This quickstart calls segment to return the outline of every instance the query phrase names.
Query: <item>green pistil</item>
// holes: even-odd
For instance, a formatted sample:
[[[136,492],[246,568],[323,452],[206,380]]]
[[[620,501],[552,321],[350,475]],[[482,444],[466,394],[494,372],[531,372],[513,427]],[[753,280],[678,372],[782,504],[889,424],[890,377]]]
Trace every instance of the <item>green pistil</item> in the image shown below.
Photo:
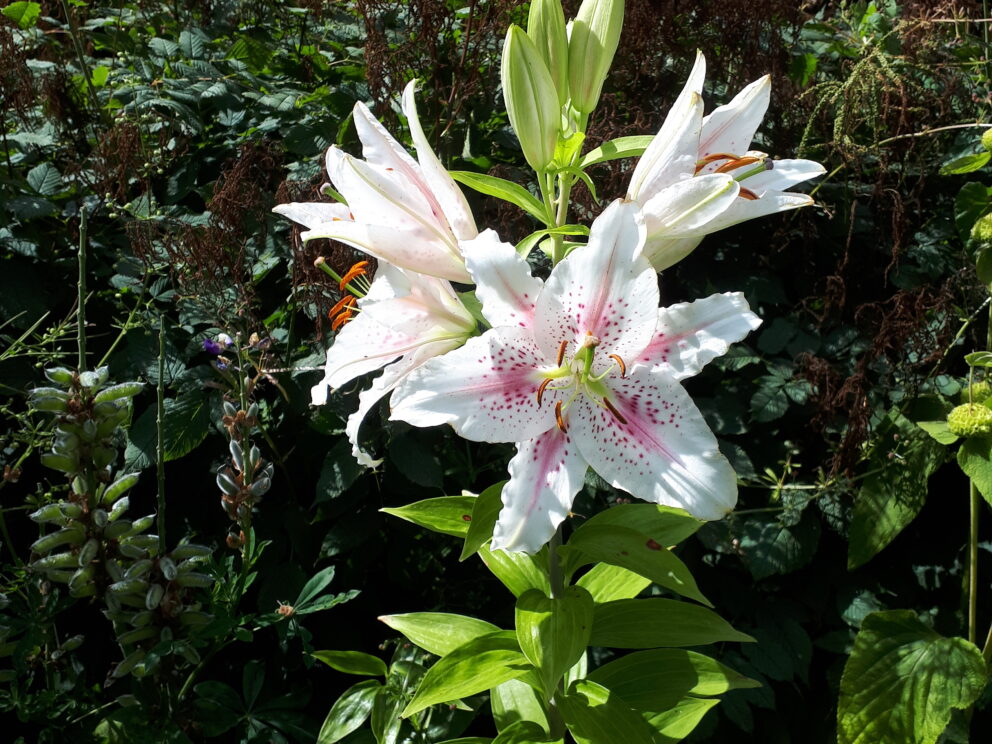
[[[765,159],[750,169],[738,175],[734,175],[734,179],[739,182],[745,180],[745,179],[771,169],[768,164],[772,162],[770,159]]]

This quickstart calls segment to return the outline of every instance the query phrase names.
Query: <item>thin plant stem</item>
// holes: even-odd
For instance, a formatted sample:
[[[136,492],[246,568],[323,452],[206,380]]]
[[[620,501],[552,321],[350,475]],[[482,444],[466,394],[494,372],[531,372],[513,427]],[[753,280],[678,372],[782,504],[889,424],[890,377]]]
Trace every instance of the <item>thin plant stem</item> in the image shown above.
[[[968,640],[972,643],[976,643],[977,625],[977,608],[978,586],[977,566],[978,554],[978,524],[980,504],[979,493],[973,480],[969,480],[969,514],[968,579]]]
[[[86,322],[85,315],[86,293],[87,224],[87,213],[85,207],[80,210],[78,261],[77,300],[77,330],[78,368],[80,372],[86,370]]]
[[[161,556],[165,551],[165,482],[164,459],[164,388],[165,366],[165,331],[166,323],[164,313],[159,317],[159,347],[156,422],[156,464],[157,486],[157,509],[158,551]]]

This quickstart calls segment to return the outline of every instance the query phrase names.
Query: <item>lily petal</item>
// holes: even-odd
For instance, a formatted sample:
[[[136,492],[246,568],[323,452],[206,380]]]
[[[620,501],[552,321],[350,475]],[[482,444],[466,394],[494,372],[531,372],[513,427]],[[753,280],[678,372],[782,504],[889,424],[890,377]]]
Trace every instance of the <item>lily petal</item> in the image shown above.
[[[700,413],[680,384],[664,372],[638,365],[624,378],[610,378],[611,402],[623,420],[583,396],[575,402],[569,430],[581,454],[593,469],[612,485],[650,502],[682,508],[699,519],[717,520],[732,509],[737,499],[736,476],[728,461],[719,451],[716,440]]]
[[[428,190],[440,205],[443,217],[458,240],[470,240],[479,234],[466,198],[432,150],[422,128],[417,111],[415,97],[416,81],[411,81],[405,88],[402,99],[402,109],[407,118],[421,168]]]
[[[529,329],[502,327],[470,339],[463,347],[431,360],[408,376],[393,394],[391,418],[422,427],[449,423],[461,437],[475,441],[498,442],[516,442],[531,439],[555,426],[553,407],[560,393],[551,387],[545,391],[543,406],[538,406],[536,392],[542,380],[539,370],[548,366]]]
[[[739,223],[767,215],[811,205],[814,201],[809,195],[793,192],[768,192],[758,199],[748,199],[738,198],[724,211],[713,219],[707,227],[707,232],[715,232]]]
[[[423,177],[419,165],[371,113],[364,103],[358,101],[353,108],[353,120],[360,140],[363,146],[363,156],[368,163],[384,169],[392,169],[402,173],[414,182],[423,182]]]
[[[737,182],[728,174],[711,174],[680,181],[664,189],[644,204],[643,213],[648,240],[659,236],[672,237],[687,236],[710,233],[712,221],[725,211],[737,200],[740,188]]]
[[[743,88],[730,102],[713,110],[703,121],[699,147],[699,157],[703,158],[714,153],[742,154],[749,150],[750,145],[769,105],[771,88],[771,77],[766,75]],[[720,163],[713,163],[703,169],[703,173],[712,171],[719,167]]]
[[[741,184],[760,196],[768,191],[785,191],[793,186],[821,175],[827,171],[821,164],[814,161],[798,159],[783,159],[770,161],[772,168],[745,178]]]
[[[588,244],[575,250],[554,268],[537,301],[535,339],[548,360],[556,359],[561,342],[567,340],[569,353],[573,354],[584,344],[588,333],[597,338],[602,346],[625,358],[638,356],[653,336],[659,297],[656,277],[649,264],[641,255],[645,229],[636,203],[616,200],[593,223]]]
[[[304,226],[310,228],[330,222],[351,219],[349,207],[344,204],[332,202],[296,202],[280,204],[274,207],[272,211]]]
[[[554,534],[557,527],[568,514],[575,496],[582,487],[587,465],[568,435],[555,427],[536,438],[518,443],[516,455],[509,462],[510,479],[501,492],[503,507],[499,514],[492,540],[492,549],[536,553]]]
[[[529,265],[511,244],[502,242],[493,230],[487,229],[476,239],[462,243],[466,266],[473,280],[477,285],[476,294],[482,305],[482,314],[493,327],[504,326],[532,327],[535,305],[543,284],[540,279],[532,276]]]
[[[680,303],[658,310],[658,330],[653,340],[636,362],[655,366],[671,375],[676,380],[681,380],[699,373],[709,361],[726,353],[730,344],[741,340],[761,324],[761,319],[751,312],[743,294],[737,291],[714,295],[688,303]]]

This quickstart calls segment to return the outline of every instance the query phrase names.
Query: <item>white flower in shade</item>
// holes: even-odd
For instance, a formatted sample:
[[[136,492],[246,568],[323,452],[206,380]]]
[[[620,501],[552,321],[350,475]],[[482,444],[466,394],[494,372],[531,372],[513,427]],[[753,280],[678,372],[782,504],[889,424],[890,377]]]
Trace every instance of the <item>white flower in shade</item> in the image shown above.
[[[359,101],[354,108],[354,120],[363,148],[364,160],[352,157],[333,145],[326,153],[326,166],[332,185],[346,200],[347,204],[322,202],[280,204],[272,210],[306,226],[302,239],[327,238],[338,240],[399,267],[455,281],[469,281],[463,260],[461,242],[477,238],[478,231],[464,196],[431,149],[419,121],[414,95],[415,82],[405,87],[402,104],[417,151],[419,162],[413,159]]]
[[[360,464],[374,466],[381,462],[372,458],[359,447],[359,428],[367,413],[406,376],[429,359],[461,346],[475,330],[476,321],[462,304],[448,281],[403,270],[381,262],[377,274],[367,294],[354,304],[357,316],[341,328],[327,354],[324,379],[311,390],[312,403],[319,406],[326,402],[329,389],[338,388],[359,376],[385,367],[383,373],[359,397],[359,409],[347,420],[346,431],[354,455]],[[491,238],[481,235],[480,242]]]
[[[771,160],[767,154],[748,149],[768,107],[771,89],[770,76],[765,76],[745,87],[729,102],[704,117],[701,95],[706,61],[699,52],[688,80],[658,133],[635,166],[626,197],[640,204],[647,232],[644,254],[659,272],[686,257],[707,234],[753,218],[813,204],[811,196],[786,190],[825,172],[822,164],[807,160]]]
[[[577,249],[554,268],[546,284],[531,276],[527,264],[510,245],[491,242],[482,250],[467,250],[466,259],[491,330],[412,372],[392,393],[392,417],[421,427],[448,423],[464,438],[477,441],[517,443],[517,452],[509,464],[510,479],[502,491],[503,506],[493,535],[493,548],[531,552],[539,550],[567,514],[589,466],[614,486],[647,501],[681,507],[700,519],[718,519],[736,504],[736,476],[699,412],[680,383],[760,324],[739,293],[719,294],[691,303],[660,309],[656,273],[642,254],[645,231],[636,203],[616,201],[593,224],[588,245]]]

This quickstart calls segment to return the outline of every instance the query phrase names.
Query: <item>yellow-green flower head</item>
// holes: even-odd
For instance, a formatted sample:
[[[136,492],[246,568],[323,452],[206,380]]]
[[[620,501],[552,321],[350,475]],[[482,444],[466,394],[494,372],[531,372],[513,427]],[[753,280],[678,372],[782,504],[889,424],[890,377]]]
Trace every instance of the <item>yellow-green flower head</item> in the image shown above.
[[[992,410],[980,404],[972,403],[958,406],[951,411],[947,418],[948,427],[953,434],[964,438],[992,434]]]
[[[986,150],[992,151],[992,128],[987,128],[983,133],[981,139],[981,143]]]
[[[982,380],[973,383],[968,387],[963,388],[960,394],[961,402],[983,403],[992,396],[992,383],[986,380]]]
[[[992,213],[983,216],[978,219],[973,226],[971,232],[971,237],[978,242],[988,243],[992,242]]]

